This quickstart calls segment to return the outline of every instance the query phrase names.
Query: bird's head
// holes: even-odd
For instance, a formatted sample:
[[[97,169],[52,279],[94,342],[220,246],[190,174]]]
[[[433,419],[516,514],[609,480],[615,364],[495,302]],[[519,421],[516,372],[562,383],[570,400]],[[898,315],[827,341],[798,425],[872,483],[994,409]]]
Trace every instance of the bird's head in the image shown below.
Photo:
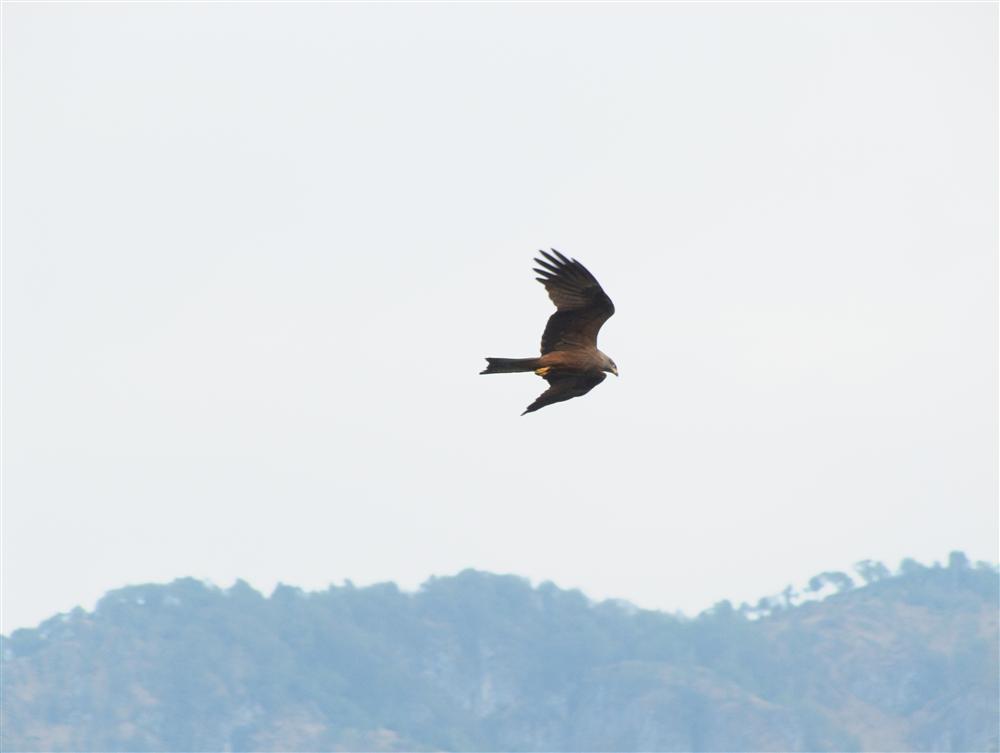
[[[618,377],[618,370],[616,365],[614,361],[602,353],[604,360],[603,371],[611,373]]]

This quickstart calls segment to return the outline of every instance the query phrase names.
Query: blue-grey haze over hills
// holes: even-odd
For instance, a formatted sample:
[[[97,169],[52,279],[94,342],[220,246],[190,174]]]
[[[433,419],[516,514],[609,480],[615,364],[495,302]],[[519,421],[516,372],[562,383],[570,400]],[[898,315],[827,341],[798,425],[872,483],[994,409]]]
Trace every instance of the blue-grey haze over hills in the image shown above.
[[[535,588],[523,579],[474,571],[428,581],[414,594],[387,583],[361,589],[347,584],[312,593],[282,585],[268,599],[242,581],[224,591],[189,578],[166,585],[137,585],[107,593],[92,613],[79,609],[3,639],[3,751],[509,750],[524,751],[997,751],[1000,722],[998,570],[954,552],[945,567],[905,560],[895,574],[879,562],[860,562],[855,573],[827,572],[815,575],[802,595],[789,588],[782,595],[738,607],[725,600],[693,619],[647,611],[616,601],[595,602],[547,582]],[[801,597],[830,592],[824,600],[801,602]]]

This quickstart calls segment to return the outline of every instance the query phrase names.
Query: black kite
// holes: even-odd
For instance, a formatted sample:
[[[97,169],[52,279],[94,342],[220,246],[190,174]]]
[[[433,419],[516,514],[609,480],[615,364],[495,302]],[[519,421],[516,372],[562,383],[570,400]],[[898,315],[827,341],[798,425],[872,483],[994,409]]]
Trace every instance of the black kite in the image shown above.
[[[615,311],[613,304],[596,279],[582,264],[552,249],[552,254],[540,251],[544,259],[536,258],[538,279],[545,287],[557,310],[549,319],[542,336],[541,357],[517,359],[501,358],[487,358],[488,366],[481,374],[533,372],[546,380],[550,386],[522,414],[533,412],[544,406],[584,395],[605,379],[605,371],[618,375],[615,362],[597,348],[597,335],[602,325]]]

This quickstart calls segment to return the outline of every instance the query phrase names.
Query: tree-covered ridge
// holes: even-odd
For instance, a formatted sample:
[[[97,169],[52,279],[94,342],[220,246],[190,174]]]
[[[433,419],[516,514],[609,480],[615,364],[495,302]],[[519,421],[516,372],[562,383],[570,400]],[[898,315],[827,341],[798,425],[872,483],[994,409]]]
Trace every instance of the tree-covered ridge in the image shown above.
[[[404,593],[390,583],[357,589],[349,584],[313,594],[282,585],[267,599],[242,581],[224,591],[192,579],[120,589],[106,595],[92,614],[79,609],[3,640],[3,750],[753,750],[998,750],[998,578],[995,567],[971,564],[957,552],[944,568],[905,561],[895,575],[878,563],[859,563],[860,586],[845,573],[823,573],[800,594],[791,589],[753,606],[721,603],[692,620],[610,601],[597,603],[548,583],[535,588],[521,578],[472,571],[430,580],[416,593]],[[812,592],[833,594],[823,600],[801,601]]]

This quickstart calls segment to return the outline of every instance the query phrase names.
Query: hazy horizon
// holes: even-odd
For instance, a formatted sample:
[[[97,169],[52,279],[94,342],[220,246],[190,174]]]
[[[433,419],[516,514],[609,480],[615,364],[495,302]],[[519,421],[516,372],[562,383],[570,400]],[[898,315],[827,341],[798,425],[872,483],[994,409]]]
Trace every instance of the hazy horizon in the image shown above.
[[[7,4],[3,5],[4,484],[2,633],[30,625],[121,586],[193,576],[226,587],[240,577],[267,594],[280,581],[312,591],[332,583],[393,581],[405,588],[468,568],[518,575],[658,609],[694,613],[721,599],[751,600],[862,559],[944,561],[952,550],[997,563],[997,234],[997,6],[993,4]],[[545,385],[533,375],[479,376],[484,356],[532,356],[552,307],[530,269],[537,249],[551,247],[580,260],[595,274],[618,307],[599,340],[621,371],[585,397],[519,416]]]
[[[722,604],[692,619],[633,609],[619,603],[588,604],[578,593],[547,584],[534,588],[518,578],[473,572],[435,580],[415,595],[390,588],[334,588],[307,596],[286,588],[265,599],[245,585],[223,593],[190,579],[166,585],[128,587],[107,595],[94,614],[73,613],[3,639],[3,750],[20,751],[330,750],[715,751],[997,751],[1000,712],[998,571],[975,568],[958,555],[939,569],[909,563],[894,575],[868,565],[863,583],[850,588],[841,577],[828,576],[837,593],[819,602],[795,605],[782,598],[747,611]]]

